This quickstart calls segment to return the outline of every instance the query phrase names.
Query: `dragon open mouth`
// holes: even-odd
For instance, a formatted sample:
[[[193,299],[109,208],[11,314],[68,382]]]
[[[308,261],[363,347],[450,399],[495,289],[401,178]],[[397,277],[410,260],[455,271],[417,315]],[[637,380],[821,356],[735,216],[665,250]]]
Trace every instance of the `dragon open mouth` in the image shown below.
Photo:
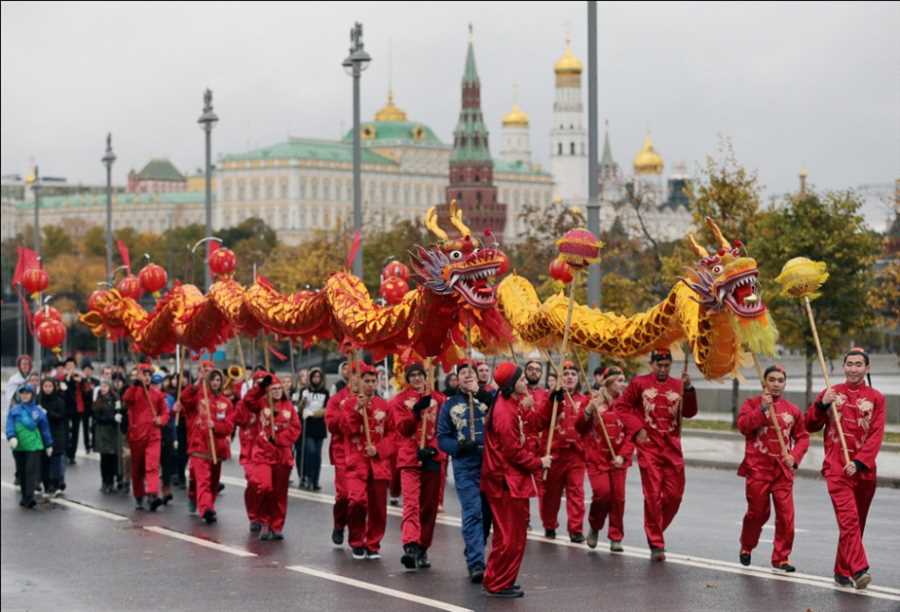
[[[474,307],[481,308],[489,307],[496,303],[496,297],[495,288],[492,284],[499,269],[498,265],[491,264],[460,272],[455,272],[452,276],[449,284],[462,296],[464,300]]]
[[[736,315],[744,317],[752,317],[763,313],[766,309],[759,293],[758,273],[755,269],[740,274],[730,279],[718,288],[716,296],[719,304],[726,304]]]

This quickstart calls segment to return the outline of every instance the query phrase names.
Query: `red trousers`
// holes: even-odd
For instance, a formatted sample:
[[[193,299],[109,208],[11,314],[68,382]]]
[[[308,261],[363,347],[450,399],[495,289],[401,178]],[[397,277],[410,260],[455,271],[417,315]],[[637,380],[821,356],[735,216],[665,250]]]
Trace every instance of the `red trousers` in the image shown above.
[[[868,513],[876,488],[876,479],[866,480],[843,475],[837,478],[826,478],[828,491],[832,501],[839,530],[839,537],[834,569],[835,575],[850,576],[869,567],[862,539]]]
[[[491,551],[489,555],[483,581],[484,588],[492,593],[509,588],[514,584],[523,560],[526,545],[529,516],[529,498],[511,498],[509,491],[504,490],[502,496],[488,498],[493,518],[493,534]]]
[[[663,533],[670,524],[676,515],[683,497],[685,482],[684,466],[675,466],[665,461],[650,461],[648,467],[640,467],[641,478],[644,500],[644,528],[649,546],[653,548],[666,548]]]
[[[146,495],[158,495],[160,483],[160,462],[161,444],[159,438],[139,440],[129,440],[129,446],[131,454],[131,475],[133,494],[135,498],[142,497]]]
[[[346,469],[342,462],[341,464],[334,464],[335,474],[335,479],[334,483],[335,489],[335,499],[333,509],[333,519],[334,529],[343,530],[348,524],[348,518],[349,498],[346,479]]]
[[[292,465],[269,464],[263,463],[252,463],[248,465],[251,485],[256,489],[258,504],[258,522],[275,532],[281,532],[284,526],[287,510],[288,484],[292,470]]]
[[[557,517],[560,506],[563,489],[565,489],[566,499],[567,525],[569,534],[582,533],[585,507],[584,494],[585,462],[581,456],[570,450],[565,450],[559,456],[554,458],[545,481],[542,502],[540,506],[541,518],[545,529],[555,529],[559,526]]]
[[[449,460],[445,460],[441,462],[440,479],[439,487],[438,504],[438,509],[443,508],[444,502],[444,494],[446,486],[448,468]]]
[[[403,501],[403,509],[401,529],[402,533],[402,544],[416,543],[422,548],[426,550],[430,547],[434,531],[439,499],[439,487],[441,483],[441,473],[422,470],[418,467],[407,467],[401,469],[401,486]]]
[[[591,528],[599,532],[603,528],[607,515],[609,519],[608,538],[613,541],[621,541],[624,536],[623,520],[625,503],[625,484],[627,472],[626,468],[612,469],[606,471],[588,470],[588,475],[592,490],[592,499],[588,516],[588,520]]]
[[[386,528],[387,512],[387,490],[390,482],[386,480],[375,480],[370,470],[366,480],[354,475],[348,475],[346,479],[349,499],[348,515],[349,541],[351,548],[364,548],[373,552],[378,552]]]
[[[247,517],[250,522],[260,522],[259,503],[259,497],[256,490],[251,481],[251,474],[250,463],[243,464],[247,485],[244,491],[244,500]]]
[[[740,539],[741,550],[748,552],[754,550],[758,543],[762,528],[770,516],[770,497],[775,509],[775,531],[771,562],[776,566],[789,561],[794,537],[794,508],[792,492],[794,482],[779,472],[773,481],[748,478],[746,482],[746,497],[749,506],[744,517]]]
[[[397,468],[395,462],[392,460],[391,467],[392,478],[390,482],[389,491],[390,497],[395,498],[400,497],[402,493],[401,470]]]
[[[203,458],[191,456],[190,461],[191,468],[196,480],[196,494],[197,512],[201,517],[208,510],[215,510],[215,502],[217,495],[221,472],[221,463],[213,463]]]

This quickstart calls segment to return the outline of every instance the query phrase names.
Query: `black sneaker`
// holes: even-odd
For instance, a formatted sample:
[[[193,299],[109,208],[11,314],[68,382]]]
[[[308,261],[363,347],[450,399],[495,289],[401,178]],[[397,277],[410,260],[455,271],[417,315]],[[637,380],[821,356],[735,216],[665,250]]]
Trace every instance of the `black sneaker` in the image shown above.
[[[261,524],[258,522],[251,522],[249,528],[250,533],[256,533],[260,532],[261,528]]]
[[[366,559],[369,560],[379,560],[381,559],[381,555],[379,551],[370,550],[366,550]]]
[[[655,548],[651,547],[651,553],[650,558],[654,561],[666,561],[665,548]]]
[[[482,582],[485,569],[482,564],[476,564],[469,568],[469,577],[471,582],[476,584],[480,584]]]
[[[150,497],[149,508],[151,512],[156,512],[157,510],[163,503],[162,499],[155,495]]]
[[[217,492],[217,493],[221,494],[225,489],[225,484],[220,482],[218,485]]]
[[[271,534],[271,539],[274,541],[280,541],[284,540],[284,535],[280,532],[272,531]]]
[[[858,590],[862,590],[866,588],[871,582],[871,576],[867,570],[862,570],[855,574],[849,579],[853,587]]]
[[[610,551],[619,553],[624,551],[623,544],[622,546],[621,541],[610,540]]]
[[[430,569],[431,567],[430,561],[428,560],[427,551],[422,550],[419,554],[416,560],[416,564],[417,568],[422,569]]]
[[[419,553],[418,545],[415,543],[408,543],[403,546],[404,553],[401,558],[401,562],[404,567],[411,570],[417,569],[417,560]]]
[[[135,508],[137,511],[141,511],[145,510],[143,497],[136,497],[135,500]]]
[[[203,516],[203,520],[208,524],[212,524],[217,522],[217,515],[215,511],[211,509],[209,509],[204,512]]]
[[[835,574],[834,577],[835,581],[839,586],[848,587],[853,586],[850,578],[846,576]]]
[[[500,591],[494,592],[489,591],[485,590],[485,592],[489,597],[504,598],[520,598],[524,596],[524,591],[512,588],[508,588]]]
[[[261,530],[259,537],[259,541],[269,541],[273,539],[273,535],[271,531],[267,528]]]
[[[173,499],[173,495],[171,494],[167,494],[162,498],[163,502],[164,505],[168,505]]]
[[[367,550],[362,547],[354,547],[352,550],[352,558],[356,560],[362,560],[366,559],[367,554]]]
[[[312,491],[316,492],[320,492],[322,489],[322,487],[318,485],[313,485],[312,487]]]
[[[793,565],[788,562],[783,562],[778,564],[772,564],[775,568],[789,573],[797,571]]]
[[[581,533],[577,533],[573,534],[570,534],[570,541],[577,544],[584,543],[585,541],[585,536]]]
[[[334,545],[338,545],[339,546],[343,544],[344,540],[344,533],[343,529],[333,528],[331,539]]]
[[[749,552],[741,551],[739,554],[739,560],[742,566],[749,566],[751,563],[751,553]]]
[[[556,533],[555,529],[545,529],[545,537],[549,539],[555,539],[556,535]]]

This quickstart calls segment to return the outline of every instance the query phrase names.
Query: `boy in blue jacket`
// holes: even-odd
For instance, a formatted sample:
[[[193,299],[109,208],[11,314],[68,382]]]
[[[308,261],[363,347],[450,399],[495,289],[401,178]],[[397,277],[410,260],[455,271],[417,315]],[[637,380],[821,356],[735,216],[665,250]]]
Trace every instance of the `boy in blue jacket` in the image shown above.
[[[27,384],[18,389],[17,400],[8,413],[6,428],[6,437],[14,454],[17,471],[20,477],[21,489],[21,506],[29,509],[35,507],[34,490],[41,477],[41,454],[51,455],[53,443],[46,412],[34,402],[34,389]]]

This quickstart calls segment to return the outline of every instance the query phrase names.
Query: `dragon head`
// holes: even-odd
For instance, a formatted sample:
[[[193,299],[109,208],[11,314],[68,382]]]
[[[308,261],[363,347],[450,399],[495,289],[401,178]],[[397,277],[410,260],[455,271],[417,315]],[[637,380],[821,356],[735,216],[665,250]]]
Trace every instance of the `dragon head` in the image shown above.
[[[711,254],[690,235],[689,239],[692,250],[700,259],[684,281],[697,293],[701,306],[717,313],[726,309],[738,317],[744,319],[753,319],[763,316],[766,312],[766,307],[761,298],[758,277],[757,263],[753,258],[746,256],[743,244],[739,241],[729,242],[711,218],[707,217],[706,222],[718,242],[718,252]]]
[[[450,220],[462,237],[453,239],[438,225],[436,208],[429,209],[426,216],[426,227],[439,239],[438,243],[430,248],[418,246],[411,253],[411,265],[421,284],[437,295],[455,295],[463,303],[479,309],[491,308],[497,304],[496,291],[492,283],[497,276],[506,272],[508,268],[508,259],[495,243],[489,246],[472,236],[470,229],[462,222],[462,212],[453,199],[450,205]],[[492,236],[486,231],[486,237]]]

